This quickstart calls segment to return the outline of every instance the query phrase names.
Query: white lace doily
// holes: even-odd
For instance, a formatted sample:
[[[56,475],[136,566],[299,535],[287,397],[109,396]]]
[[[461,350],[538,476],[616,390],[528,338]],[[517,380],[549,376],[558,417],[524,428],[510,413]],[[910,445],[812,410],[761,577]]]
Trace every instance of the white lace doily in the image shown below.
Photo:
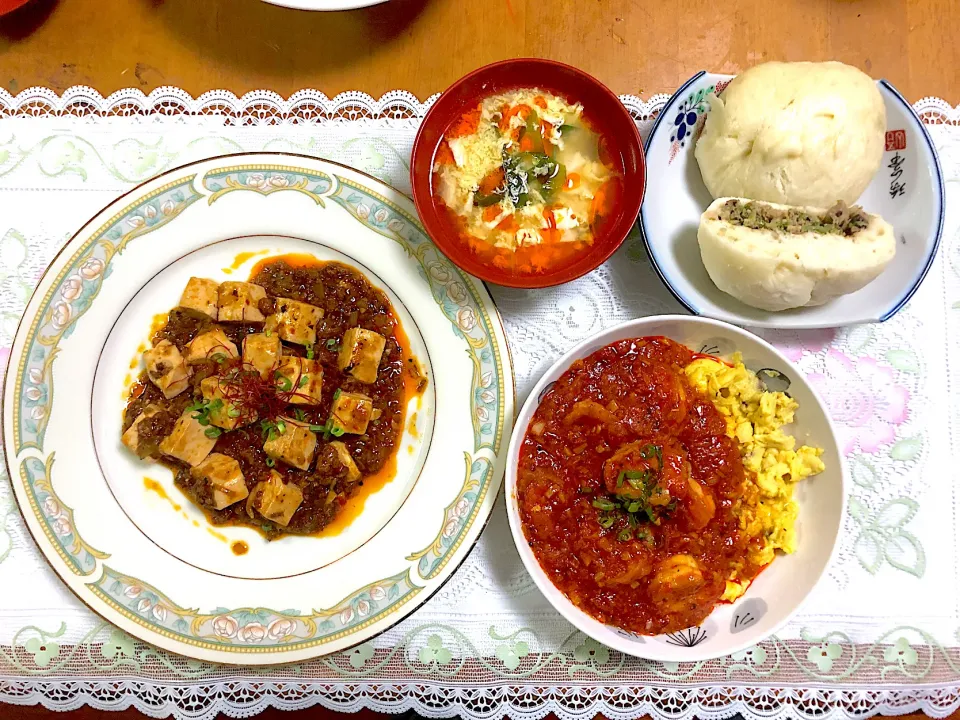
[[[853,481],[840,558],[800,616],[777,637],[729,658],[694,664],[649,663],[622,656],[585,638],[554,613],[526,576],[512,543],[501,503],[465,565],[425,606],[387,634],[350,651],[299,665],[258,671],[197,663],[147,647],[100,621],[65,589],[45,564],[24,527],[5,480],[0,487],[0,700],[67,710],[86,704],[105,709],[135,707],[150,715],[201,718],[251,715],[270,705],[291,709],[320,705],[341,710],[417,711],[426,716],[541,717],[553,711],[563,718],[630,718],[647,713],[665,717],[847,717],[918,710],[942,717],[960,706],[960,484],[954,458],[960,455],[960,404],[949,401],[958,397],[960,316],[960,110],[932,97],[915,104],[938,146],[946,182],[948,215],[941,253],[921,289],[903,312],[887,323],[835,331],[764,332],[819,385],[840,428]],[[265,90],[239,97],[219,90],[194,98],[178,88],[160,88],[147,96],[132,88],[104,98],[90,88],[76,87],[61,95],[36,87],[13,96],[0,89],[0,366],[5,363],[20,314],[40,273],[69,235],[108,201],[156,173],[196,159],[229,152],[279,150],[321,156],[355,166],[408,192],[409,153],[415,130],[430,103],[398,90],[376,99],[358,92],[330,97],[304,90],[286,99]],[[631,316],[680,310],[652,271],[636,233],[609,262],[589,276],[558,288],[534,291],[492,288],[511,340],[520,400],[554,358],[583,337]],[[622,97],[645,135],[667,98],[661,95],[645,101],[631,95]]]

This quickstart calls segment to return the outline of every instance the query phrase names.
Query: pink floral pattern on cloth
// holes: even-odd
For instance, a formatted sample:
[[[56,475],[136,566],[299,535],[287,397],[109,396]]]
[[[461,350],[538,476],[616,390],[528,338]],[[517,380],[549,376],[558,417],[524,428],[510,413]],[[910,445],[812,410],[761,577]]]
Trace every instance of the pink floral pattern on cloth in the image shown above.
[[[826,353],[824,372],[808,373],[808,379],[822,397],[832,418],[837,424],[843,454],[849,455],[858,450],[863,453],[873,454],[896,441],[896,427],[906,422],[909,416],[910,390],[896,382],[896,370],[868,356],[851,357],[831,347]]]
[[[837,336],[837,329],[822,329],[791,331],[772,331],[767,334],[770,341],[792,362],[797,363],[808,353],[816,354],[830,346]]]

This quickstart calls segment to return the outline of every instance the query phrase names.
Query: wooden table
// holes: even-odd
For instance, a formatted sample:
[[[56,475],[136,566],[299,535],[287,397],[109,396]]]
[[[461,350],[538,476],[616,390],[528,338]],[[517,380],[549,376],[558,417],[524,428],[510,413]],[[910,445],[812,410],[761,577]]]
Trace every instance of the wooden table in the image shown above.
[[[225,88],[238,94],[266,87],[287,96],[304,87],[318,88],[330,95],[346,90],[362,90],[376,96],[393,89],[408,89],[424,99],[480,65],[512,56],[543,56],[574,64],[599,77],[616,92],[648,95],[672,90],[699,68],[732,73],[764,60],[838,59],[890,80],[912,101],[931,94],[960,104],[960,49],[954,34],[960,23],[960,4],[953,0],[514,0],[395,0],[375,8],[345,13],[309,13],[286,10],[251,0],[36,0],[0,22],[0,84],[12,93],[37,84],[61,91],[76,83],[92,86],[104,95],[132,85],[147,92],[161,85],[180,86],[195,96],[209,89]],[[11,707],[0,711],[9,720],[36,720],[52,716],[41,709]],[[85,720],[102,717],[98,711],[84,710],[55,717]],[[137,717],[132,710],[111,717]],[[303,711],[315,719],[326,713]],[[270,718],[293,717],[276,712]]]
[[[838,59],[890,80],[912,101],[931,94],[960,104],[960,45],[956,42],[960,5],[956,0],[575,0],[397,0],[365,10],[336,13],[310,13],[284,9],[253,0],[35,0],[0,23],[0,84],[12,93],[37,84],[61,90],[76,84],[90,85],[105,95],[131,85],[147,92],[160,85],[176,85],[195,95],[221,87],[239,93],[266,87],[285,95],[309,86],[332,95],[343,90],[363,90],[376,96],[399,87],[425,98],[474,68],[499,59],[527,55],[548,57],[574,64],[599,77],[616,92],[648,95],[672,90],[699,68],[732,73],[764,60]]]

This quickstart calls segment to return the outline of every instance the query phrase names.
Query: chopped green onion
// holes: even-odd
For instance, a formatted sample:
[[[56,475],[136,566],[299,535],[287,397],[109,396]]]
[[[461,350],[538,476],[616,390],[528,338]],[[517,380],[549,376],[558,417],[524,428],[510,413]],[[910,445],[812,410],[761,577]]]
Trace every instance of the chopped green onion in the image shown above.
[[[313,360],[315,356],[313,344],[307,344],[306,347],[306,359]]]
[[[633,536],[633,531],[630,527],[620,531],[618,535],[618,540],[622,542],[629,541]]]
[[[598,518],[598,522],[602,528],[606,529],[611,528],[615,521],[615,517],[611,515],[602,515]]]
[[[227,357],[224,353],[218,353],[220,352],[212,354],[211,358],[215,363],[221,364],[226,361]]]
[[[331,338],[326,341],[326,347],[330,350],[335,352],[340,349],[339,344],[336,338]]]
[[[330,432],[333,436],[337,437],[341,437],[345,432],[344,428],[337,425],[332,425],[330,428]]]
[[[271,337],[272,335],[272,331],[268,330],[266,330],[264,334],[265,334],[266,337]]]
[[[335,392],[332,398],[334,402],[339,398],[341,394],[341,390],[338,388]]]
[[[233,418],[237,418],[241,416],[241,412],[238,408],[232,407],[227,412],[228,417]]]
[[[286,424],[282,421],[278,421],[276,425],[277,430],[281,435],[285,433],[286,429]]]
[[[267,457],[265,461],[266,465],[271,468],[275,466],[275,460],[271,457]]]
[[[309,425],[308,428],[311,432],[318,433],[323,433],[327,431],[327,425]]]
[[[205,430],[205,436],[209,438],[214,439],[218,438],[221,434],[221,429],[216,427],[210,427]]]
[[[294,414],[295,418],[300,421],[304,421],[305,419],[305,413],[302,409],[299,408],[295,409]]]
[[[608,511],[614,510],[616,506],[612,501],[606,498],[595,498],[592,502],[593,506],[601,510]]]
[[[307,375],[303,375],[305,376],[302,376],[298,384],[298,388],[302,388],[303,387],[308,383],[309,379]]]
[[[591,488],[587,486],[582,486],[579,488],[579,492],[583,494],[589,494],[593,492],[592,488]]]
[[[626,506],[626,510],[631,513],[635,513],[641,510],[643,503],[639,501],[635,501],[630,503]]]
[[[288,378],[278,371],[276,371],[275,376],[277,383],[276,383],[279,389],[284,392],[292,390],[292,381]]]

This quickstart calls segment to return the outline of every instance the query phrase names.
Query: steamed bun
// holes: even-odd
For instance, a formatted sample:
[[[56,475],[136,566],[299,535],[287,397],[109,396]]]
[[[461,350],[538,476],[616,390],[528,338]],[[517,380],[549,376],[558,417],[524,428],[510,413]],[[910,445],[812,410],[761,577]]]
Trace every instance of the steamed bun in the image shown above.
[[[772,216],[801,213],[822,218],[835,209],[789,206],[737,198],[719,198],[703,213],[698,230],[698,241],[704,266],[717,288],[752,307],[770,311],[778,311],[805,306],[816,306],[861,289],[879,276],[896,255],[896,243],[893,228],[879,216],[865,213],[858,208],[850,209],[865,218],[865,226],[850,235],[797,228],[795,232],[759,227],[754,228],[724,220],[723,209],[728,203],[763,205]]]
[[[882,160],[886,122],[884,102],[873,80],[860,70],[838,62],[811,63],[807,62],[788,63],[772,62],[753,67],[733,79],[719,97],[710,96],[710,109],[695,151],[704,182],[713,197],[741,197],[793,205],[829,207],[838,201],[853,205],[869,184]]]

